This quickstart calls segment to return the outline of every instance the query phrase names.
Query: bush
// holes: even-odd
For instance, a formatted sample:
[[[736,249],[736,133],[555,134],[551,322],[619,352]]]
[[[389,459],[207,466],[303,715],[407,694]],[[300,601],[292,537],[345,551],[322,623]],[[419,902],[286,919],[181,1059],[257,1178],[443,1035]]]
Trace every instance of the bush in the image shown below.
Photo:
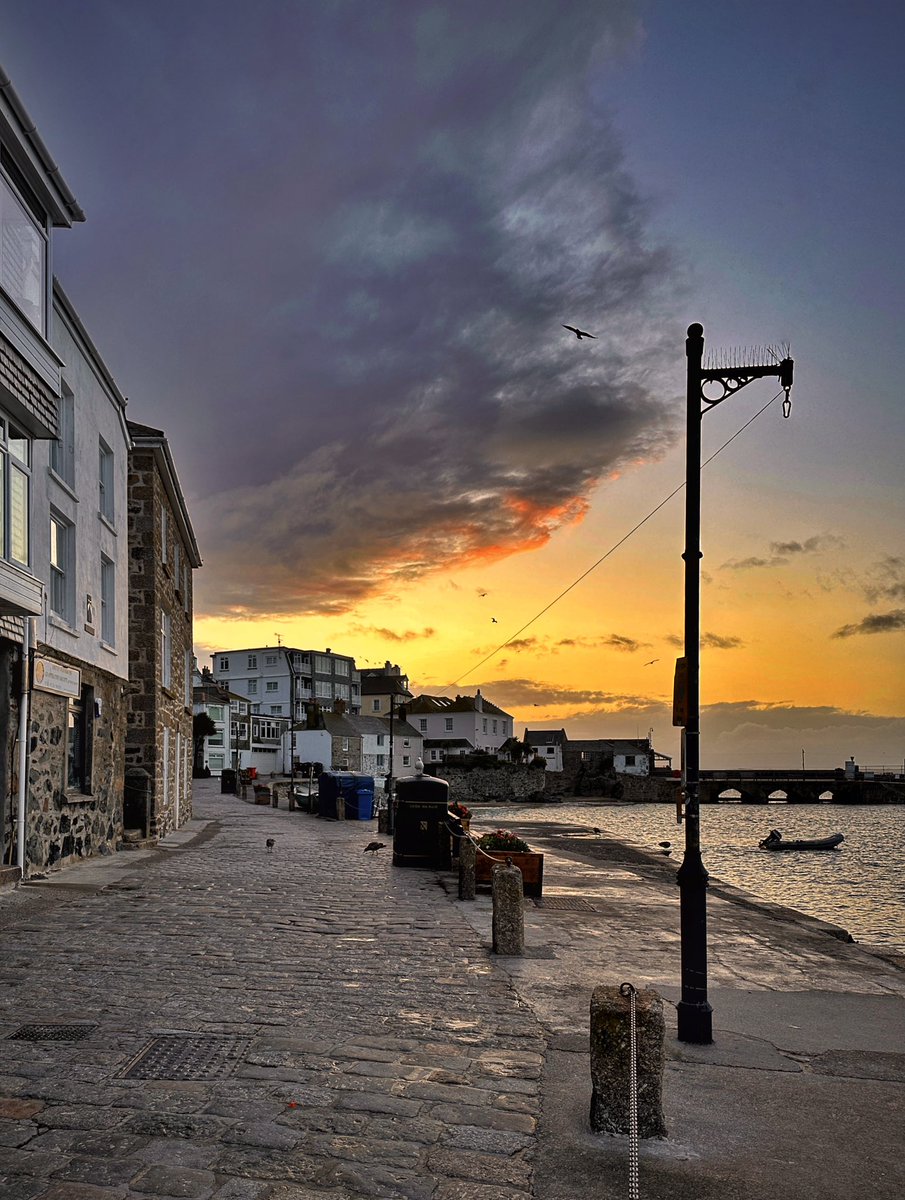
[[[527,843],[509,830],[500,829],[483,835],[478,842],[479,847],[488,851],[499,851],[530,852],[530,848]]]

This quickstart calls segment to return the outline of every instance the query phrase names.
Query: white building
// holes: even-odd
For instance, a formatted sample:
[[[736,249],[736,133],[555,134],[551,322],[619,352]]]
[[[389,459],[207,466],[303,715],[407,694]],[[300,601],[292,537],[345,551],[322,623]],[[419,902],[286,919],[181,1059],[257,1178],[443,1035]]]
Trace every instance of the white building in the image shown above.
[[[313,703],[323,709],[332,710],[336,701],[341,701],[348,713],[359,714],[361,704],[361,680],[353,658],[335,653],[330,649],[319,651],[280,646],[265,646],[215,652],[212,656],[212,672],[215,678],[237,694],[247,697],[255,714],[285,717],[293,716],[296,721],[305,719],[307,705]]]
[[[513,717],[483,697],[479,688],[473,697],[458,695],[454,699],[441,696],[420,695],[406,705],[407,720],[424,739],[425,762],[440,762],[446,758],[468,753],[478,750],[493,754],[513,735]]]
[[[563,772],[563,748],[568,742],[567,736],[564,729],[554,730],[538,730],[534,731],[526,729],[524,740],[545,763],[545,769],[552,772]]]

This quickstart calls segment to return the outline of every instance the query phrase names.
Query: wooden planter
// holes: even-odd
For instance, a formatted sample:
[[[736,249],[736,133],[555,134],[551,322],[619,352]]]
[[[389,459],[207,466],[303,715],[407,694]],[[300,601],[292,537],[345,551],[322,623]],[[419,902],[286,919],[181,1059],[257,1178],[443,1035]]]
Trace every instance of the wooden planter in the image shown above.
[[[497,862],[505,863],[508,858],[522,871],[524,896],[537,897],[542,896],[544,854],[539,852],[493,851],[483,851],[478,849],[476,853],[476,885],[490,885],[492,881],[492,870]]]

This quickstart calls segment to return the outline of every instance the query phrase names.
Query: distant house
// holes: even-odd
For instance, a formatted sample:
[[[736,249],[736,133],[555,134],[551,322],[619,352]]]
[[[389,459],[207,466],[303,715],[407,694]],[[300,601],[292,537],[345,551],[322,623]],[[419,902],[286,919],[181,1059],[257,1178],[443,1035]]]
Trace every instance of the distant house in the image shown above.
[[[586,772],[596,773],[608,771],[618,774],[644,776],[652,774],[655,754],[648,739],[568,739],[563,745],[563,760],[565,770],[575,770],[583,767]]]
[[[525,743],[533,749],[535,754],[543,759],[547,770],[558,772],[563,772],[563,748],[568,739],[564,729],[554,730],[542,730],[534,731],[526,729],[524,739]]]
[[[474,696],[458,695],[454,698],[422,694],[406,705],[407,720],[425,739],[428,750],[444,751],[444,757],[478,750],[495,755],[513,733],[513,717],[486,699],[478,688]]]
[[[216,651],[212,656],[212,672],[215,678],[228,686],[231,691],[248,699],[254,713],[303,721],[312,705],[330,711],[338,699],[348,711],[357,715],[361,706],[360,676],[352,657],[335,653],[329,648],[321,652],[278,645]]]
[[[387,660],[383,668],[364,668],[360,671],[361,683],[361,716],[389,716],[391,705],[397,711],[412,700],[408,678],[401,670],[398,664],[393,665]]]
[[[357,771],[383,778],[388,774],[390,765],[390,719],[379,717],[351,716],[343,714],[323,714],[323,724],[331,738],[331,765],[334,770]],[[416,760],[423,757],[423,740],[421,735],[411,724],[397,719],[393,723],[393,776],[398,777],[414,773]]]
[[[197,774],[206,766],[214,776],[219,776],[225,768],[235,768],[237,753],[233,738],[235,726],[232,719],[233,707],[244,703],[247,711],[247,701],[230,693],[226,687],[215,680],[207,668],[199,672],[196,670],[193,676],[193,714],[204,713],[210,718],[216,728],[214,733],[204,738],[200,745],[196,745],[193,766],[193,774]],[[246,715],[244,732],[246,741],[249,733]]]

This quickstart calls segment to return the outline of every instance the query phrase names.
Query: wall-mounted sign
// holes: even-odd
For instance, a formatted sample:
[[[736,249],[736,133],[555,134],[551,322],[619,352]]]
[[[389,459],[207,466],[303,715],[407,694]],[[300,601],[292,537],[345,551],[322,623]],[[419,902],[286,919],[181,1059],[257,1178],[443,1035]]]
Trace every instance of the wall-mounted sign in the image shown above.
[[[81,691],[81,677],[79,669],[66,666],[51,659],[35,655],[33,662],[33,688],[72,698],[79,698]]]

